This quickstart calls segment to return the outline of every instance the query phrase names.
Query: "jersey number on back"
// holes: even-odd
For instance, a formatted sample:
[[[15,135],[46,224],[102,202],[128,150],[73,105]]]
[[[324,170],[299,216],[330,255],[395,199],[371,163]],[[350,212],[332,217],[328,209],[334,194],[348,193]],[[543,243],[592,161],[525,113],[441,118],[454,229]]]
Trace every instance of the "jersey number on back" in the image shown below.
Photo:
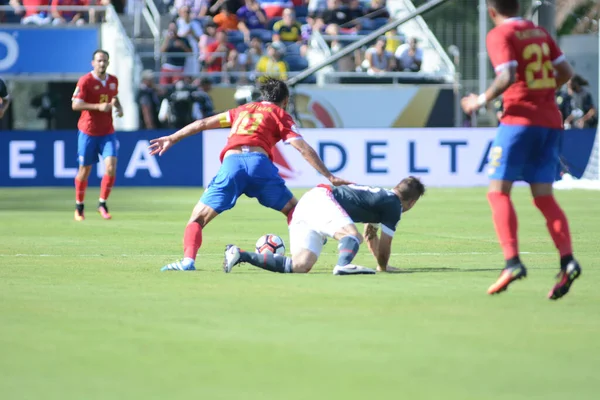
[[[556,83],[555,79],[552,75],[554,68],[551,61],[549,60],[544,61],[544,58],[548,58],[550,55],[550,49],[547,43],[540,44],[533,43],[525,47],[522,54],[524,60],[532,60],[525,66],[525,77],[528,89],[552,89],[556,88]],[[536,79],[535,75],[541,72],[541,78]]]
[[[250,113],[247,111],[241,111],[232,127],[231,131],[230,136],[235,134],[242,135],[250,135],[254,134],[264,119],[264,115],[259,113]]]

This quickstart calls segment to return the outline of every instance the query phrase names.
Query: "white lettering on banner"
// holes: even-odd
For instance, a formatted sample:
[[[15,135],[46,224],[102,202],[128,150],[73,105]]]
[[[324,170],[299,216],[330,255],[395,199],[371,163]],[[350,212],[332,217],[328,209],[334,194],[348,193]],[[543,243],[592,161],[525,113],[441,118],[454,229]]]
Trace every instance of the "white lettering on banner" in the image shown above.
[[[34,153],[25,153],[25,151],[33,151],[36,147],[36,141],[9,141],[9,174],[10,178],[34,178],[37,176],[37,172],[35,168],[24,168],[23,166],[27,164],[33,164],[34,160]]]
[[[155,157],[150,155],[148,148],[150,141],[142,140],[137,142],[137,143],[125,172],[125,178],[133,178],[139,169],[147,169],[151,177],[156,178],[162,177],[162,173]]]
[[[403,178],[409,175],[419,176],[428,186],[466,187],[487,185],[488,179],[485,168],[488,152],[495,133],[495,128],[450,128],[418,129],[301,129],[304,139],[315,149],[329,169],[337,175],[361,184],[388,187],[394,186]],[[291,187],[311,187],[324,182],[324,178],[313,169],[296,150],[288,146],[277,146],[276,151],[280,153],[274,159],[285,167],[287,185]],[[218,155],[226,140],[227,132],[211,131],[203,134],[203,180],[208,183],[216,174],[220,165]]]
[[[77,173],[77,168],[65,168],[65,141],[54,141],[54,178],[74,178]]]
[[[4,71],[9,69],[18,61],[19,55],[19,46],[17,40],[10,33],[6,32],[0,32],[0,44],[6,47],[6,51],[4,58],[0,59],[0,71]]]

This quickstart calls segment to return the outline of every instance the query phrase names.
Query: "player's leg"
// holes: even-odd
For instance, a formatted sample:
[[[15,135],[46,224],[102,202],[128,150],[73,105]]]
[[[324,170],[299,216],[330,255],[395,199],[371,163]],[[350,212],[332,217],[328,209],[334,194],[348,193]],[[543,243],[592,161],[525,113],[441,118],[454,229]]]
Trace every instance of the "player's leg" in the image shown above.
[[[97,139],[80,131],[78,134],[78,149],[77,151],[79,168],[74,181],[76,196],[76,206],[74,216],[75,221],[82,221],[85,219],[84,212],[84,203],[86,188],[87,190],[88,180],[92,167],[98,160],[98,154]]]
[[[183,241],[184,245],[184,259],[167,265],[162,268],[163,271],[172,270],[194,270],[197,254],[202,244],[203,236],[203,228],[218,215],[223,212],[232,208],[243,191],[247,177],[242,165],[236,160],[235,156],[231,156],[224,159],[223,163],[217,174],[209,184],[206,190],[199,201],[194,208],[185,229]]]
[[[101,137],[101,152],[104,162],[105,168],[105,172],[101,182],[101,186],[98,207],[98,211],[104,219],[111,219],[106,202],[114,185],[116,178],[116,173],[118,150],[118,142],[115,134]]]
[[[500,125],[490,152],[488,172],[491,179],[487,196],[492,212],[493,221],[497,236],[503,251],[506,264],[498,279],[488,290],[489,295],[505,291],[511,282],[526,277],[527,272],[519,257],[518,240],[517,234],[518,224],[516,212],[510,196],[513,182],[523,179],[523,173],[531,145],[531,133],[529,127]]]
[[[259,268],[272,272],[283,273],[308,273],[315,264],[322,249],[323,244],[322,235],[315,231],[310,229],[307,225],[302,222],[297,221],[289,227],[290,237],[290,247],[291,257],[272,254],[263,254],[245,251],[234,245],[227,245],[224,258],[223,269],[227,273],[231,272],[232,268],[241,263],[248,263]]]
[[[581,273],[581,268],[578,262],[574,259],[569,224],[566,216],[554,197],[552,185],[555,179],[559,164],[560,141],[561,131],[548,129],[541,142],[541,153],[537,154],[527,172],[526,180],[530,183],[533,202],[543,215],[546,220],[546,225],[552,239],[559,253],[560,259],[560,270],[556,278],[556,283],[547,296],[551,299],[558,299],[567,294],[573,281],[578,278]]]

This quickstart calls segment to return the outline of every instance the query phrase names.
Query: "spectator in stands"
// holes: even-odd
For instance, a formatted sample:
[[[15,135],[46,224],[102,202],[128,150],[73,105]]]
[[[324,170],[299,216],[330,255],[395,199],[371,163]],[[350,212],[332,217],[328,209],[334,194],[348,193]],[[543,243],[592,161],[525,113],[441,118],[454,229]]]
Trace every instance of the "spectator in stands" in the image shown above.
[[[301,34],[302,32],[302,28],[300,23],[296,21],[294,9],[290,8],[283,9],[282,19],[274,24],[273,27],[274,34],[273,35],[273,41],[276,42],[280,41],[287,42],[301,42],[302,38]]]
[[[574,126],[581,129],[588,128],[596,128],[598,120],[597,115],[597,110],[593,102],[593,98],[589,91],[585,88],[590,83],[579,75],[574,75],[567,84],[568,93],[571,97],[571,105],[572,111],[565,121],[565,125]]]
[[[251,41],[251,36],[250,31],[254,29],[266,29],[267,17],[257,0],[246,0],[244,6],[237,11],[238,24],[238,28],[244,35],[245,42],[248,43]]]
[[[258,80],[260,81],[266,77],[270,77],[286,81],[288,73],[288,68],[286,64],[283,60],[283,55],[285,54],[286,48],[282,42],[273,42],[267,46],[267,55],[260,58],[256,66],[256,71],[259,75]]]
[[[234,31],[238,29],[238,19],[235,13],[231,13],[227,7],[223,6],[221,9],[220,13],[214,16],[213,20],[221,30],[222,29],[229,31]]]
[[[395,54],[395,57],[398,63],[398,71],[418,72],[421,68],[423,57],[423,53],[422,49],[417,47],[417,39],[413,37],[410,39],[408,44],[403,44],[398,47]]]
[[[100,23],[104,21],[105,14],[105,10],[98,10],[90,8],[88,12],[88,22],[91,24]],[[105,7],[111,4],[111,0],[87,0],[87,6],[103,6]]]
[[[216,32],[216,41],[208,46],[205,61],[206,72],[220,72],[235,71],[237,67],[237,52],[234,46],[227,41],[227,35],[222,29]],[[225,77],[220,80],[224,83],[228,83],[228,77]]]
[[[335,69],[340,72],[346,72],[355,71],[361,63],[361,50],[357,50],[352,54],[348,55],[342,58],[336,62]],[[342,50],[343,46],[341,41],[334,39],[332,40],[328,40],[326,41],[330,47],[332,53],[336,53]],[[332,24],[327,26],[325,30],[325,34],[329,36],[340,36],[340,28],[337,24]]]
[[[224,5],[228,10],[230,14],[236,14],[237,10],[242,6],[244,0],[207,0],[207,4],[201,12],[201,16],[214,16],[218,14]]]
[[[83,6],[87,6],[87,0],[52,0],[51,7],[51,14],[53,18],[52,24],[56,25],[73,24],[77,26],[80,26],[85,24],[84,14],[82,10],[76,10],[60,9],[57,7]]]
[[[571,97],[568,92],[560,88],[556,92],[556,102],[562,116],[563,122],[570,116],[572,112]]]
[[[264,54],[264,47],[261,38],[257,36],[251,38],[249,47],[246,52],[240,55],[239,59],[239,63],[243,66],[245,71],[254,71],[259,60]]]
[[[291,0],[260,0],[261,6],[269,19],[277,18],[282,16],[285,9],[289,8],[293,8],[295,6]]]
[[[199,59],[202,64],[204,64],[206,58],[207,50],[208,46],[216,41],[216,36],[217,28],[216,24],[212,21],[208,21],[204,26],[204,33],[202,34],[198,43],[199,51]]]
[[[386,45],[386,41],[385,37],[379,37],[374,46],[366,50],[365,57],[365,61],[364,63],[368,73],[379,73],[393,70],[395,65],[394,59],[393,55],[385,50]]]
[[[179,17],[174,21],[177,25],[177,35],[182,38],[185,38],[192,54],[186,57],[184,71],[186,75],[193,75],[199,73],[199,40],[203,33],[200,22],[191,18],[191,9],[185,5],[179,8]]]
[[[342,31],[347,33],[358,31],[360,28],[360,21],[357,19],[364,15],[364,12],[358,0],[352,0],[349,7],[340,0],[328,0],[326,9],[319,14],[315,22],[315,29],[321,29],[322,26],[336,25],[343,29]]]
[[[308,3],[308,19],[307,19],[310,24],[313,24],[315,19],[319,16],[321,12],[325,11],[327,8],[327,0],[309,0]]]
[[[10,0],[10,4],[14,9],[15,14],[23,16],[20,23],[25,24],[44,25],[51,23],[52,19],[48,10],[41,9],[40,6],[49,6],[49,0]]]
[[[370,19],[386,18],[390,18],[390,15],[387,9],[386,4],[386,0],[372,0],[369,6],[366,11],[366,17]]]
[[[192,116],[194,120],[197,120],[209,117],[215,114],[213,102],[209,94],[212,88],[212,83],[210,79],[206,78],[202,78],[193,82],[192,86],[194,89],[191,94],[193,104],[192,105]]]
[[[166,36],[161,47],[161,51],[166,58],[164,63],[162,64],[160,82],[161,85],[167,85],[172,84],[182,79],[185,64],[187,56],[181,53],[187,53],[192,51],[188,44],[186,39],[178,36],[177,31],[177,25],[173,22],[169,24]]]
[[[174,0],[174,6],[178,14],[181,7],[185,6],[189,8],[191,17],[195,19],[202,17],[205,14],[201,14],[202,11],[207,9],[206,4],[206,0]]]
[[[144,70],[142,73],[142,81],[137,96],[137,102],[139,106],[139,115],[140,127],[143,129],[161,129],[161,123],[158,118],[161,103],[159,93],[154,84],[154,79],[152,70]]]

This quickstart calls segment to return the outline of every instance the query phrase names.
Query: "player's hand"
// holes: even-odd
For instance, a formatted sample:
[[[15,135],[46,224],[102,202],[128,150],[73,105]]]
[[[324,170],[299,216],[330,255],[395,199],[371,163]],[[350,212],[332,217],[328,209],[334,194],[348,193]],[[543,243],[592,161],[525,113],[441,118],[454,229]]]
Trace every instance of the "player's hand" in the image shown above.
[[[348,181],[342,178],[337,177],[333,175],[329,178],[330,183],[335,186],[337,186],[353,184],[355,182]]]
[[[583,119],[579,119],[577,120],[576,120],[574,125],[578,128],[583,129],[585,125],[585,121],[584,123]]]
[[[478,100],[478,95],[474,94],[469,94],[471,95],[466,96],[461,99],[461,106],[464,112],[469,115],[478,110],[479,109]]]
[[[117,114],[116,112],[117,117],[121,118],[121,116],[122,118],[124,114],[122,109],[120,108],[116,108]]]
[[[150,140],[151,145],[149,145],[150,155],[154,155],[158,154],[160,157],[164,153],[170,148],[172,147],[175,142],[172,140],[170,136],[164,136],[159,138]]]
[[[112,105],[111,103],[100,103],[98,107],[98,111],[103,112],[109,112],[111,111],[113,106]]]

